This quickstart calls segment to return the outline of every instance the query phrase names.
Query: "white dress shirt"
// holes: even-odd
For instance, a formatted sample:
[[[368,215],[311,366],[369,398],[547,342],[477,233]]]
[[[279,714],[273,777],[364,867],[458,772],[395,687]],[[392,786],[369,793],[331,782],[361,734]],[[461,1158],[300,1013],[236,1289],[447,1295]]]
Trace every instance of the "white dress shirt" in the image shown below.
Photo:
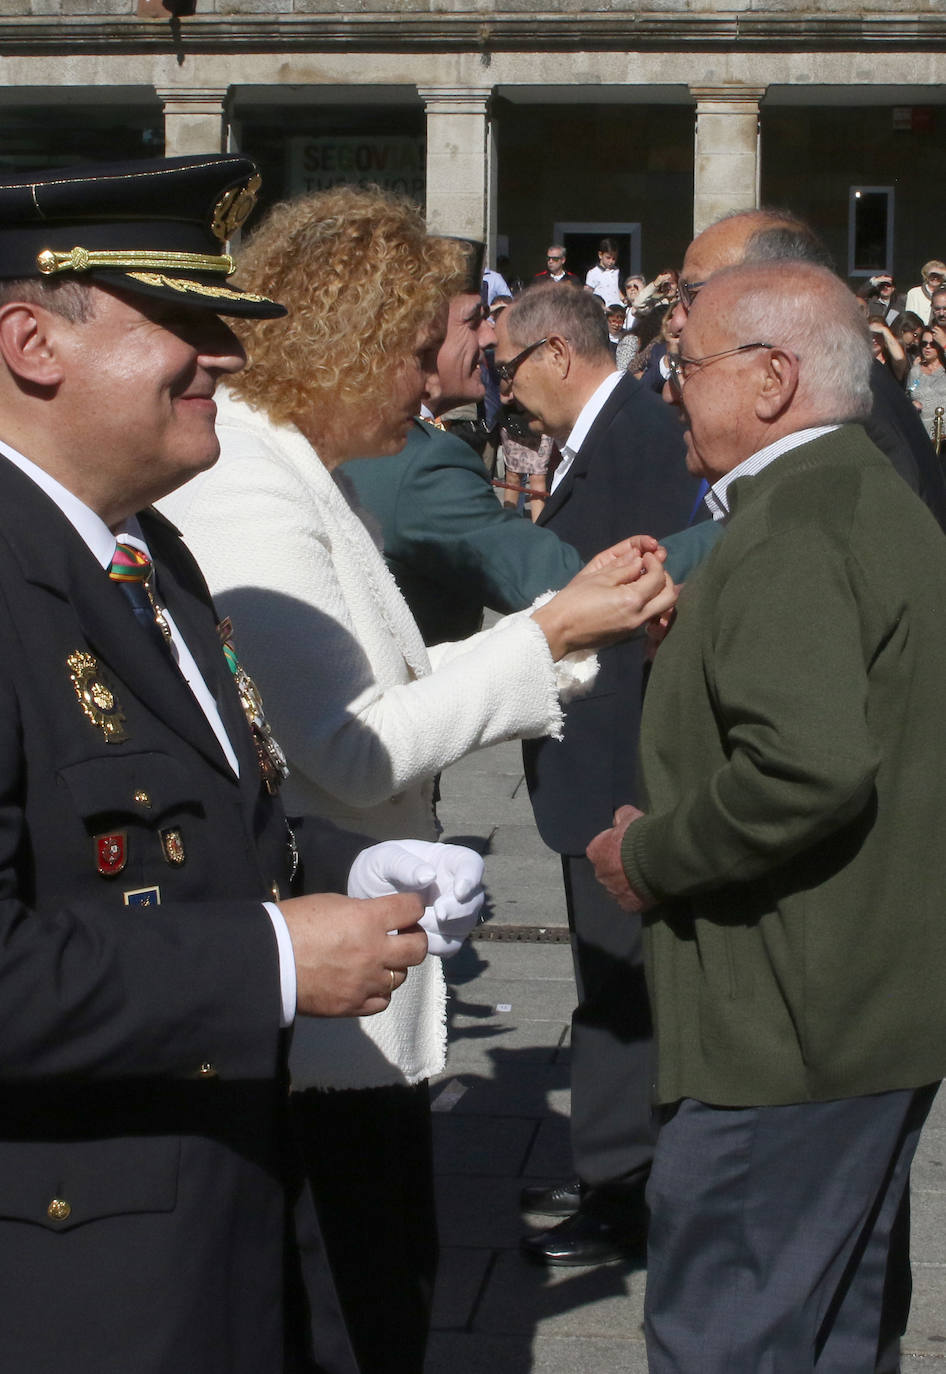
[[[625,375],[623,371],[615,371],[607,376],[599,385],[583,407],[561,451],[562,457],[554,472],[550,489],[550,495],[555,492],[570,468],[587,435],[611,393]]]
[[[117,539],[132,545],[151,557],[136,518],[129,520],[119,534],[112,533],[100,517],[46,471],[0,440],[0,453],[36,484],[56,505],[74,528],[104,571],[108,569],[114,555]],[[176,663],[202,710],[235,774],[239,777],[239,763],[222,721],[216,703],[170,613],[162,605],[162,611],[172,637],[170,648]],[[294,1019],[296,1004],[296,975],[292,942],[284,918],[275,903],[263,902],[273,927],[278,947],[282,1007],[281,1026],[289,1026]]]

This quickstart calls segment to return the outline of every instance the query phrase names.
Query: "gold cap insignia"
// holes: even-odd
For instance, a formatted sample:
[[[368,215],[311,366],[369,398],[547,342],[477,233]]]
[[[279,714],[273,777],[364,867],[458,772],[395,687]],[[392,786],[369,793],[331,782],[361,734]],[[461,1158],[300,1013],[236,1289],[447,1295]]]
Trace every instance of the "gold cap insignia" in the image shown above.
[[[243,186],[230,189],[219,199],[214,207],[211,230],[219,241],[225,242],[238,230],[247,219],[255,206],[258,192],[261,186],[261,176],[256,172]]]

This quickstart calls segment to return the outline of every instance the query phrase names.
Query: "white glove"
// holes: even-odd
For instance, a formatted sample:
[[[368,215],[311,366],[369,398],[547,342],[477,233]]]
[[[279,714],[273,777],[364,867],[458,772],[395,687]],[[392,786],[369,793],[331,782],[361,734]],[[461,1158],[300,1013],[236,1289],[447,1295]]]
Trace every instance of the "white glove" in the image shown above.
[[[484,866],[482,857],[473,850],[457,845],[409,840],[383,842],[362,851],[352,865],[348,880],[348,897],[371,898],[401,892],[418,892],[425,900],[425,912],[419,923],[428,935],[428,953],[444,958],[455,954],[476,922],[484,900],[482,883]]]

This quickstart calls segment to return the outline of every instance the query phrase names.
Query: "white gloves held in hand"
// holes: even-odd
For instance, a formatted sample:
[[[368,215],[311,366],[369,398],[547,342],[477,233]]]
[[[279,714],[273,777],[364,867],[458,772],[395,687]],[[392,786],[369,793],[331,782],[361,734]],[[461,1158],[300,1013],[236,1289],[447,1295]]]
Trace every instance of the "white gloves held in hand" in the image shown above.
[[[428,952],[444,959],[455,954],[476,922],[484,900],[482,883],[484,866],[482,857],[473,850],[457,845],[409,840],[383,842],[363,850],[352,865],[348,880],[348,896],[354,898],[373,898],[399,892],[418,892],[425,900],[425,912],[419,923],[428,935]]]

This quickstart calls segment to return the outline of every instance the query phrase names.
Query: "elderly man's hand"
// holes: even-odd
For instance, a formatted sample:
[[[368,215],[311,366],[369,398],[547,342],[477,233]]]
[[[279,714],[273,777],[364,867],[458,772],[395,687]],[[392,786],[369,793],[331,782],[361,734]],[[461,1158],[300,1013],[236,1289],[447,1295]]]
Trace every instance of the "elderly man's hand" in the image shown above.
[[[672,628],[676,615],[676,606],[660,616],[648,622],[646,629],[647,642],[646,647],[646,657],[649,662],[654,662],[658,650]],[[679,595],[683,584],[675,584],[675,589]]]
[[[594,837],[586,848],[586,855],[593,865],[597,879],[622,908],[629,912],[639,912],[645,909],[646,903],[629,885],[621,858],[621,845],[628,826],[645,814],[634,806],[628,804],[619,808],[615,813],[613,826]]]

